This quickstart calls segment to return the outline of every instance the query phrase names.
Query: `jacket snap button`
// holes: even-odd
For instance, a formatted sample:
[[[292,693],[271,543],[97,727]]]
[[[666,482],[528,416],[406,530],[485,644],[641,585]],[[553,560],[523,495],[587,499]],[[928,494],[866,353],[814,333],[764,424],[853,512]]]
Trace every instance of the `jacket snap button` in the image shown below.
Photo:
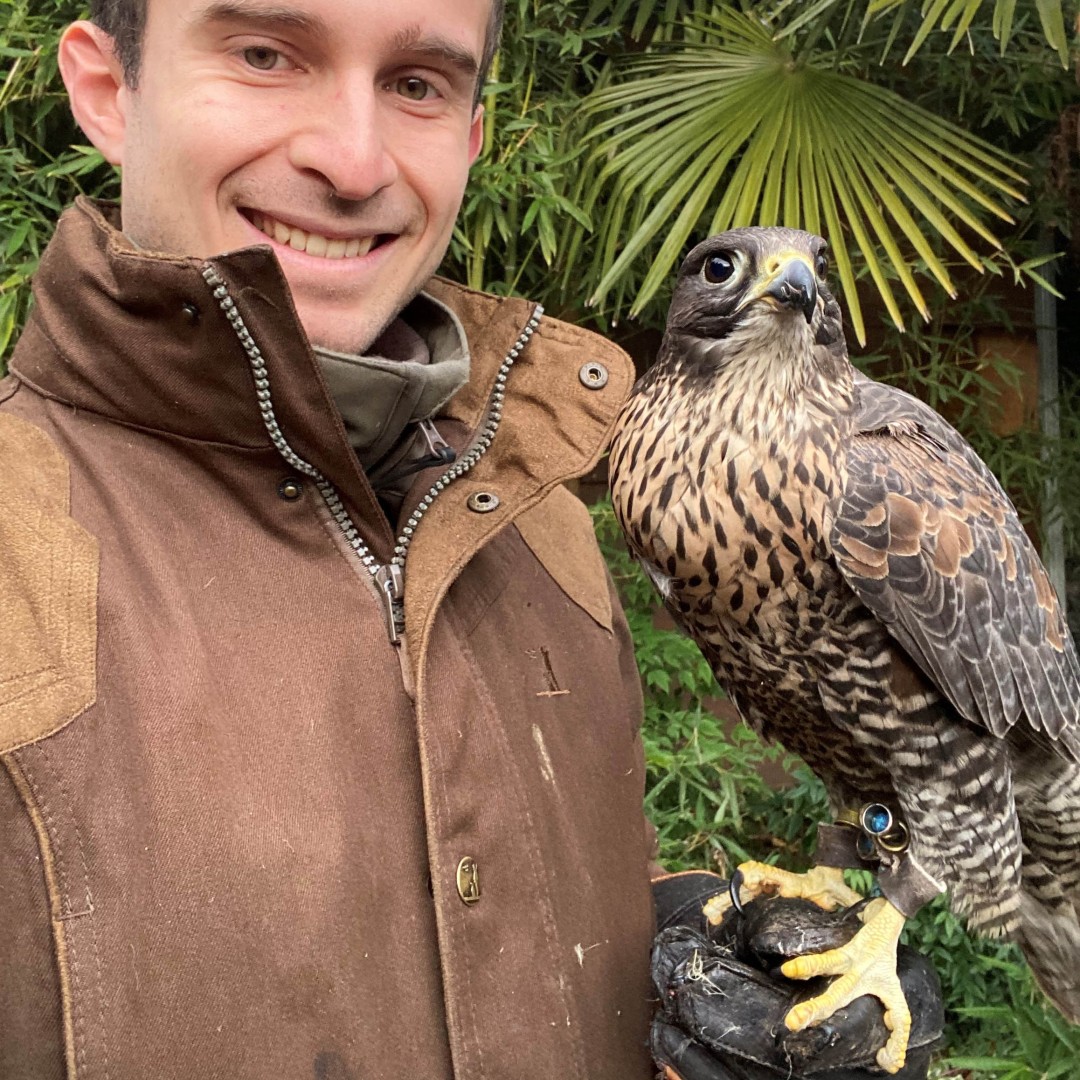
[[[607,368],[601,363],[593,361],[583,365],[579,372],[579,379],[586,388],[596,390],[601,389],[608,384],[609,374]]]
[[[287,501],[294,501],[300,498],[303,492],[302,483],[298,478],[288,477],[279,482],[277,489],[280,498]]]
[[[480,898],[480,890],[477,864],[473,858],[466,856],[459,861],[456,878],[458,892],[462,901],[469,905],[476,903]]]
[[[470,510],[479,513],[485,513],[495,510],[500,504],[500,500],[498,496],[492,492],[480,491],[474,493],[467,498],[467,505]]]
[[[200,315],[200,310],[196,305],[190,302],[185,302],[182,306],[182,311],[187,321],[190,325],[194,325],[198,322]]]

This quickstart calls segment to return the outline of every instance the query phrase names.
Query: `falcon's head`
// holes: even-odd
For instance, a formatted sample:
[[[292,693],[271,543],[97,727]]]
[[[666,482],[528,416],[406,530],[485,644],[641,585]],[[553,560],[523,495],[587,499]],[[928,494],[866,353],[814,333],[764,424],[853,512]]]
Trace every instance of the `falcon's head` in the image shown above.
[[[716,370],[734,361],[752,358],[774,364],[816,356],[823,360],[844,349],[840,309],[827,286],[828,259],[826,242],[818,236],[792,229],[755,227],[734,230],[709,238],[691,251],[681,266],[668,317],[667,330],[669,350]]]

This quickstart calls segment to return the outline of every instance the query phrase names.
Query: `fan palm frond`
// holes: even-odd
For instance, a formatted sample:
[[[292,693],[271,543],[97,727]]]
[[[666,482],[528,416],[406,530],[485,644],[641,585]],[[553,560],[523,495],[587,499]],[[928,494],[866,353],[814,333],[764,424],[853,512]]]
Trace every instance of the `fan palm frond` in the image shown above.
[[[593,149],[586,207],[598,225],[591,272],[597,302],[614,290],[618,308],[626,298],[626,271],[644,250],[659,247],[629,309],[636,315],[667,279],[695,229],[719,232],[735,226],[783,224],[820,233],[828,238],[854,330],[862,341],[866,336],[850,245],[856,249],[897,325],[904,323],[893,288],[896,280],[924,318],[928,310],[904,245],[951,294],[956,293],[948,269],[927,235],[936,232],[963,259],[981,273],[983,263],[970,241],[1001,247],[987,223],[991,219],[1012,220],[1000,197],[1022,200],[1023,179],[1016,162],[952,123],[908,103],[893,91],[796,57],[768,26],[750,15],[729,11],[710,19],[708,38],[650,54],[632,64],[625,80],[594,93],[583,106]]]

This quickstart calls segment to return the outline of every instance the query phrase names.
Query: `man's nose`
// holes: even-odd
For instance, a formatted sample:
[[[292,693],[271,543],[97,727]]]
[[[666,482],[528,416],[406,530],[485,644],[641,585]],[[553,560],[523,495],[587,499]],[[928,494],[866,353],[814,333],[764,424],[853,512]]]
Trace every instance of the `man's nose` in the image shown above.
[[[321,173],[339,198],[360,201],[391,185],[399,175],[389,138],[393,133],[392,112],[380,98],[387,92],[369,84],[338,85],[333,93],[311,103],[309,119],[290,139],[289,155],[291,163],[299,170]]]

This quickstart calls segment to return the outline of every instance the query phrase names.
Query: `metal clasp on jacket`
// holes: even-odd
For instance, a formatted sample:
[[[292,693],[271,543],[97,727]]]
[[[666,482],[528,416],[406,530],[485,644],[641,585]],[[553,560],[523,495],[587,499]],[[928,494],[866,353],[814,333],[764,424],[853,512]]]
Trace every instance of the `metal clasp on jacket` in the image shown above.
[[[382,565],[375,574],[375,580],[383,597],[389,638],[392,644],[398,645],[404,632],[404,582],[403,569],[399,564]]]

